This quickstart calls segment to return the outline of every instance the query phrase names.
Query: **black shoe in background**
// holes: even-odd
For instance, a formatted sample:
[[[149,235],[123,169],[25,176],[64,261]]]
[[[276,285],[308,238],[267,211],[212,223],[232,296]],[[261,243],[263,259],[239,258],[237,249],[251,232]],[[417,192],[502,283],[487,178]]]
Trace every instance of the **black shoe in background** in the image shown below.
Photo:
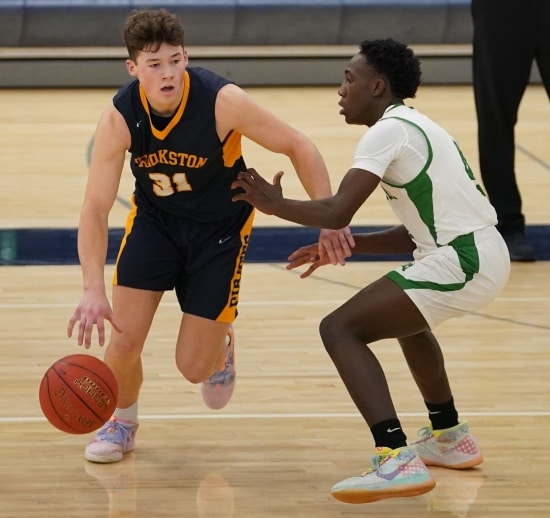
[[[503,234],[504,239],[508,247],[511,261],[522,262],[531,262],[536,261],[535,251],[532,246],[522,233],[516,233],[507,235]]]

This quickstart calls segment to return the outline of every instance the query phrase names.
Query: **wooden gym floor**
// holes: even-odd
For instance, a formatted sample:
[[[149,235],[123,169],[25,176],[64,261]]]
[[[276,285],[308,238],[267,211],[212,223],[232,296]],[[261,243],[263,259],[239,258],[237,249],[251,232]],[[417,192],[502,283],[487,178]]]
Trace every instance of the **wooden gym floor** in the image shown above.
[[[278,263],[246,264],[237,327],[237,387],[231,403],[218,413],[205,408],[198,389],[180,377],[173,362],[173,345],[180,316],[173,294],[166,293],[144,353],[145,382],[140,403],[141,424],[136,452],[114,466],[85,463],[82,450],[90,437],[62,434],[42,418],[36,394],[43,371],[60,356],[81,351],[65,334],[66,324],[81,294],[79,266],[0,266],[0,460],[0,517],[236,517],[320,518],[362,516],[397,517],[550,517],[548,436],[550,432],[549,263],[513,264],[510,281],[500,297],[481,311],[444,324],[435,331],[442,344],[461,417],[468,420],[483,449],[486,461],[477,469],[461,472],[433,469],[438,486],[426,495],[365,505],[340,504],[330,496],[330,485],[369,466],[372,440],[321,345],[316,328],[321,318],[365,285],[393,267],[394,263],[369,261],[322,269],[313,278],[302,280]],[[108,90],[0,90],[1,117],[0,122],[0,227],[76,227],[86,174],[86,151],[100,110],[113,94]],[[336,88],[249,88],[258,100],[314,138],[326,158],[336,186],[350,163],[356,141],[365,128],[347,127],[338,113]],[[544,91],[535,85],[526,93],[518,125],[518,167],[528,224],[548,225],[550,107]],[[475,117],[471,87],[424,87],[413,104],[441,122],[458,140],[475,171],[477,164]],[[394,341],[383,341],[373,346],[385,368],[395,401],[410,440],[414,439],[417,428],[427,425],[425,409]],[[267,173],[287,169],[283,184],[286,194],[304,197],[286,161],[247,144],[248,163]],[[354,225],[383,225],[395,222],[382,196],[377,196],[358,212]],[[121,202],[114,209],[110,225],[122,227],[127,210]],[[258,214],[257,227],[289,224]],[[124,200],[132,190],[128,173],[120,190]],[[89,353],[102,356],[97,345]]]

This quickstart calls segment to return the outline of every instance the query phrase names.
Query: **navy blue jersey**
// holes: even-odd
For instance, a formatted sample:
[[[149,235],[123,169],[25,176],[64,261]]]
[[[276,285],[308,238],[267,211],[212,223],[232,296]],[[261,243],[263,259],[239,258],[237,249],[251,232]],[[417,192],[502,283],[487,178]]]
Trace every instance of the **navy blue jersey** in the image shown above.
[[[219,90],[230,82],[210,71],[196,67],[188,67],[184,73],[184,91],[181,104],[174,115],[159,126],[157,117],[152,114],[143,90],[137,79],[129,82],[120,89],[113,99],[114,105],[124,118],[131,132],[131,169],[135,179],[135,193],[136,203],[144,202],[173,215],[199,221],[220,221],[252,210],[246,202],[232,202],[231,184],[238,172],[246,169],[241,150],[241,135],[235,131],[230,132],[222,143],[218,137],[215,118],[215,102]]]

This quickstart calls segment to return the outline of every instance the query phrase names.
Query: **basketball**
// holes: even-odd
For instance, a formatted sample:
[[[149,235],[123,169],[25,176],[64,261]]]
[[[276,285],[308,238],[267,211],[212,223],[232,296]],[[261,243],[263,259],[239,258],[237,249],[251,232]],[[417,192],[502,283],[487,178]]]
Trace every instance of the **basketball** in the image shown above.
[[[96,430],[109,420],[115,409],[117,401],[118,389],[116,379],[110,368],[101,360],[93,356],[84,354],[76,354],[63,357],[52,364],[46,371],[41,381],[39,389],[39,401],[43,414],[52,425],[64,432],[75,434],[85,434]]]

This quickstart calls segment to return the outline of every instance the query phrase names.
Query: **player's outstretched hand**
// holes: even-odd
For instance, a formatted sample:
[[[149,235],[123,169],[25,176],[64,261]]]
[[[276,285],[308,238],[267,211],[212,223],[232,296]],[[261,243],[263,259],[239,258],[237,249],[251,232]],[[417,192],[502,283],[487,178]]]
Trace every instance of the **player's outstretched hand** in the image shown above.
[[[273,184],[268,183],[254,168],[250,168],[237,174],[237,179],[232,182],[232,189],[241,189],[242,192],[235,194],[231,200],[238,201],[242,200],[248,202],[262,212],[269,215],[273,215],[276,206],[283,198],[281,184],[281,178],[285,172],[280,171],[273,177]]]
[[[322,259],[319,253],[319,243],[308,245],[301,247],[295,251],[288,257],[289,263],[285,268],[289,270],[299,267],[305,264],[309,265],[308,269],[300,275],[300,278],[305,278],[311,275],[319,267],[327,264],[331,264],[329,257],[325,254]]]

